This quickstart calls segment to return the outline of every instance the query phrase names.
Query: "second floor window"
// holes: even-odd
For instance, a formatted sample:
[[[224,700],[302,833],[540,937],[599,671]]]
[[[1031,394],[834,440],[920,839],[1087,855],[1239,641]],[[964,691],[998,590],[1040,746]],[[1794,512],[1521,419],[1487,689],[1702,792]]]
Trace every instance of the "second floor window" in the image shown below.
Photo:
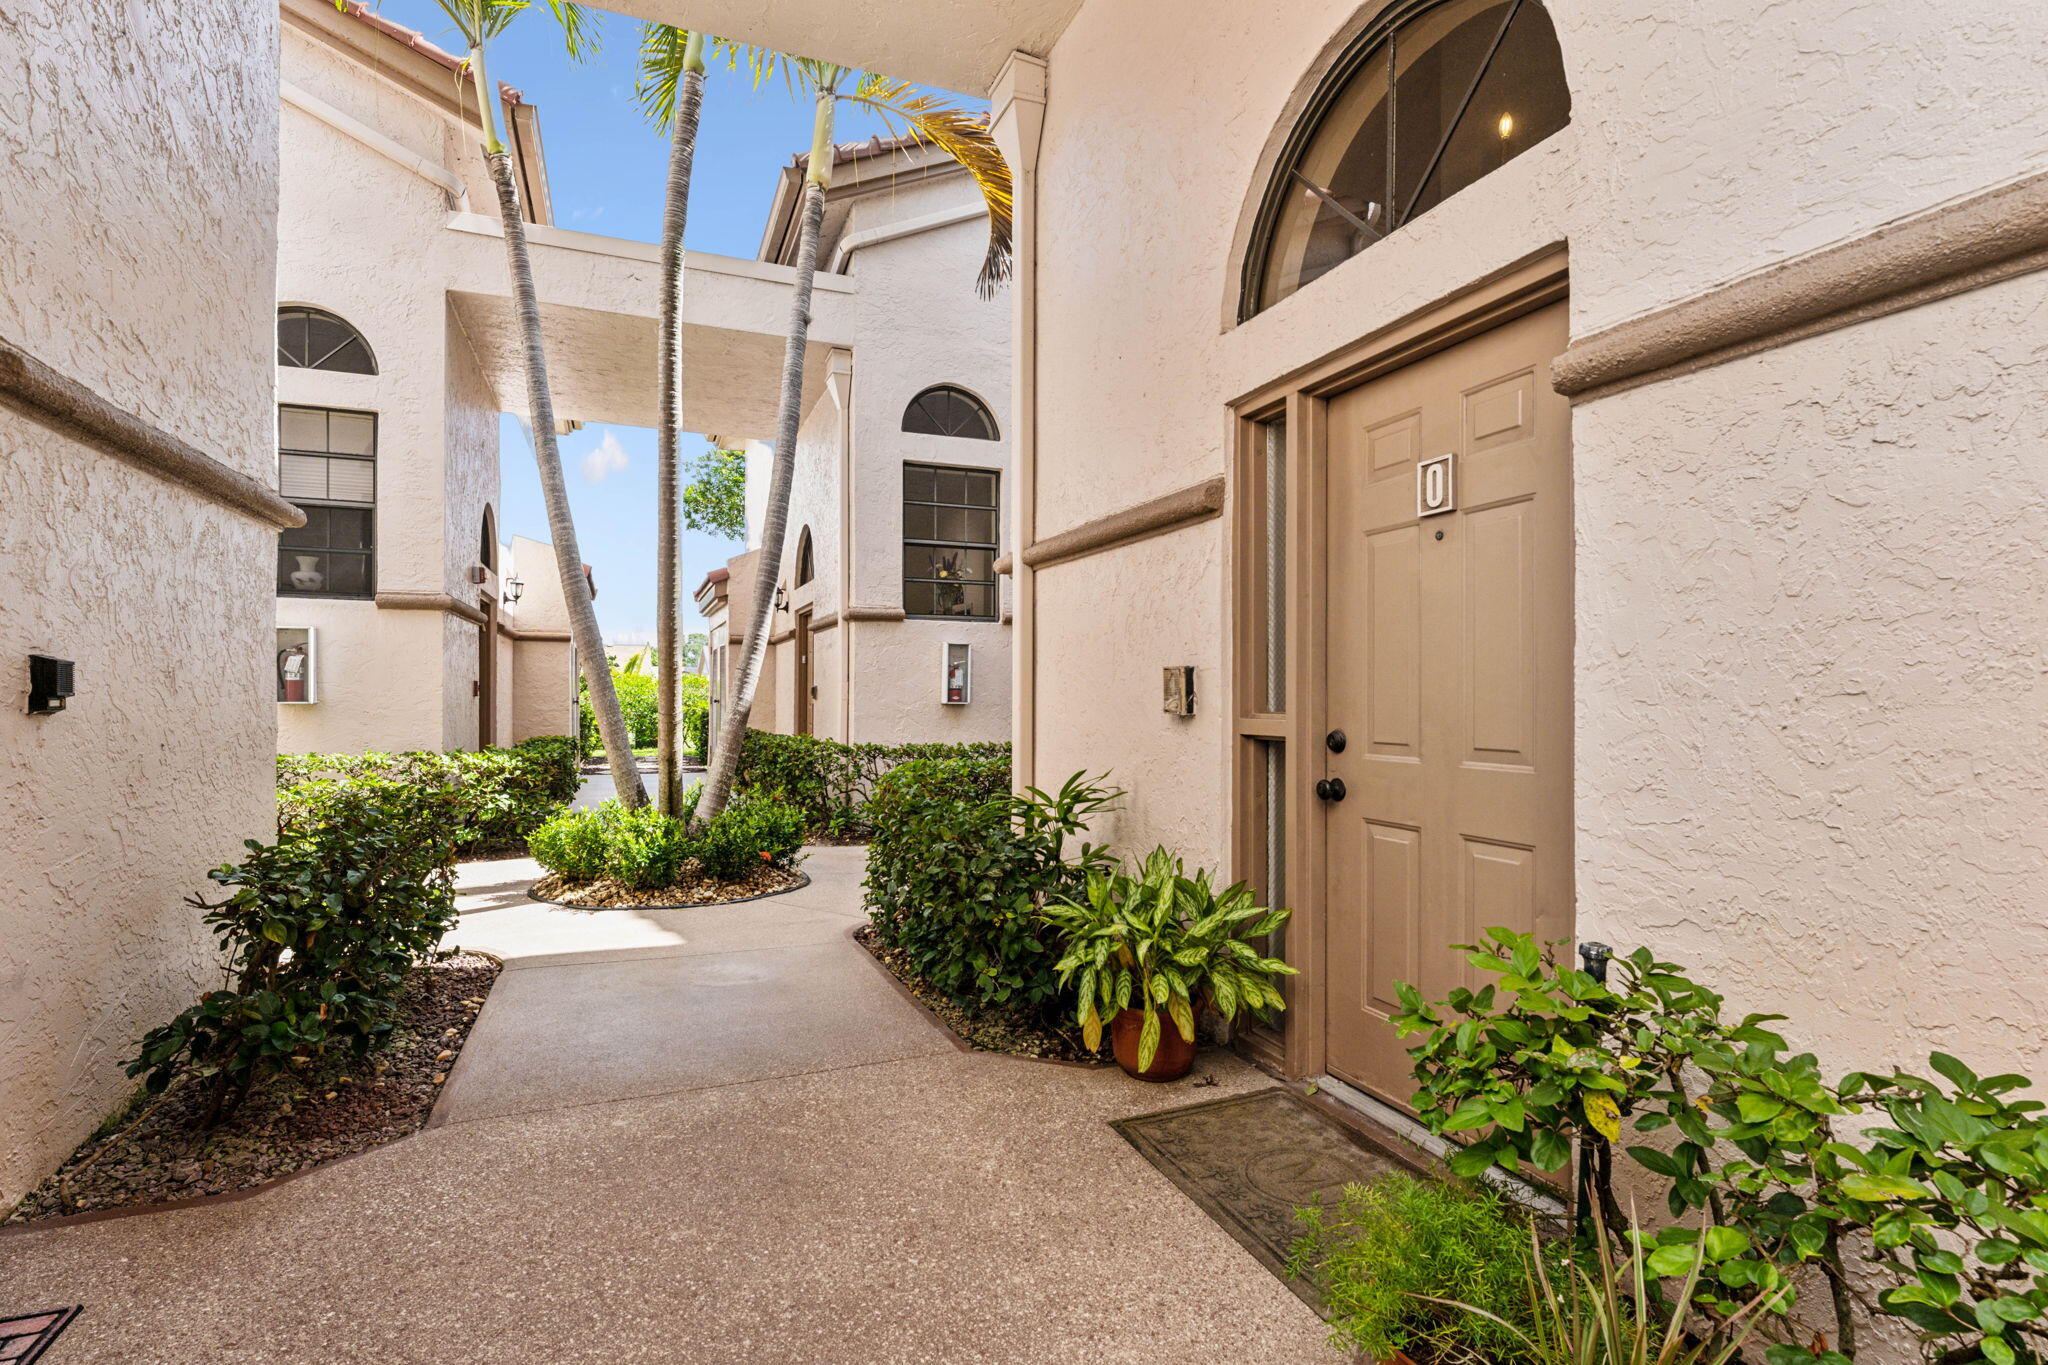
[[[907,616],[993,620],[998,616],[994,562],[997,555],[998,475],[991,471],[906,463],[904,469],[904,608]]]
[[[278,595],[368,598],[374,596],[376,415],[369,413],[284,405],[279,410],[279,492],[306,512],[306,525],[281,531],[277,567]]]

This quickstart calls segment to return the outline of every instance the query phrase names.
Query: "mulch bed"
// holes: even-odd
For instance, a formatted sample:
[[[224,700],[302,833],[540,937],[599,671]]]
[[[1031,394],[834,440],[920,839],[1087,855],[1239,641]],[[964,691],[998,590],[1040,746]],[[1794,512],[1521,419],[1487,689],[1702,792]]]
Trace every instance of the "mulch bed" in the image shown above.
[[[797,870],[766,865],[738,879],[723,881],[700,879],[673,886],[651,890],[636,889],[609,879],[586,882],[569,882],[553,872],[539,879],[528,892],[534,897],[579,908],[682,908],[742,901],[792,890],[807,884],[808,876]]]
[[[903,954],[882,944],[872,925],[859,927],[852,936],[909,991],[960,1038],[976,1050],[1092,1065],[1104,1063],[1106,1055],[1088,1052],[1078,1033],[1047,1028],[1028,1009],[1017,1008],[991,1010],[976,1014],[960,1008],[934,986],[911,971]]]
[[[154,1100],[143,1096],[86,1143],[0,1222],[23,1223],[41,1218],[239,1191],[409,1135],[422,1127],[502,966],[492,958],[465,952],[415,970],[401,997],[395,1041],[363,1059],[350,1056],[271,1076],[256,1087],[232,1117],[208,1134],[197,1130],[209,1096],[205,1084],[182,1084],[132,1132],[120,1131]],[[69,1203],[63,1201],[59,1178],[90,1158],[93,1163],[72,1176]]]

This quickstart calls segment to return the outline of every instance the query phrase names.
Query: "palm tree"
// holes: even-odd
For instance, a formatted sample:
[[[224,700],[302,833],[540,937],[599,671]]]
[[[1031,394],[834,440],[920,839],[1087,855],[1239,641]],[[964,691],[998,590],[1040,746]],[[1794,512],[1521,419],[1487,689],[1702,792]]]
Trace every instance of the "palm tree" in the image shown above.
[[[474,80],[486,161],[498,194],[509,268],[523,340],[533,444],[574,645],[619,800],[627,806],[641,806],[645,800],[580,555],[561,462],[531,262],[510,153],[499,134],[495,100],[487,77],[486,47],[530,6],[530,0],[436,0],[438,6],[459,32],[466,47],[465,69]],[[585,7],[570,0],[546,0],[547,6],[561,26],[569,53],[579,59],[595,51],[598,39],[595,21]]]
[[[696,815],[702,821],[717,815],[726,805],[765,656],[777,580],[788,523],[808,327],[820,231],[834,163],[833,115],[841,99],[875,111],[893,128],[900,119],[915,140],[938,147],[968,170],[987,203],[991,237],[977,283],[977,292],[986,299],[1010,269],[1012,190],[1008,169],[981,118],[896,79],[756,48],[746,51],[756,84],[778,73],[792,90],[808,91],[815,103],[814,134],[805,174],[796,265],[770,477],[755,581],[733,698],[722,719]]]
[[[678,519],[682,360],[681,328],[684,280],[684,243],[693,159],[704,88],[704,34],[651,22],[642,27],[640,75],[634,93],[657,126],[670,130],[671,148],[663,223],[660,287],[658,480],[657,685],[658,750],[655,800],[658,809],[669,813],[680,809],[679,700],[680,579]]]

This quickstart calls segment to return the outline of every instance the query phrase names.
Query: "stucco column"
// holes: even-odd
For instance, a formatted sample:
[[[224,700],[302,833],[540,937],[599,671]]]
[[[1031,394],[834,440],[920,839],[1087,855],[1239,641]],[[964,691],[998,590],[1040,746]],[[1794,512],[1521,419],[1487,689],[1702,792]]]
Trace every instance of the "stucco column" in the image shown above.
[[[1014,272],[1012,282],[1012,409],[1010,423],[1013,468],[1009,554],[1013,575],[1012,694],[1013,785],[1018,791],[1035,783],[1036,697],[1035,572],[1023,562],[1023,552],[1035,539],[1037,406],[1037,164],[1047,96],[1047,65],[1043,59],[1021,52],[1011,53],[990,91],[992,133],[1012,171],[1014,186]]]
[[[854,561],[854,519],[853,392],[853,352],[836,348],[829,354],[827,388],[838,410],[838,472],[837,601],[834,608],[838,615],[839,649],[838,729],[842,742],[855,743],[852,725],[853,656],[856,626],[847,610],[852,598],[852,565]]]

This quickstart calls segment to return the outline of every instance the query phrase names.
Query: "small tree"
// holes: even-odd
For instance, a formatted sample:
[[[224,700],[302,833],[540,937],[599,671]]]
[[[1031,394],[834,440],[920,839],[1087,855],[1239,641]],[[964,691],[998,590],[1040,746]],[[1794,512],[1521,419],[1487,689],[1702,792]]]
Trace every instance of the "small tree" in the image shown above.
[[[693,529],[741,541],[745,535],[745,458],[744,451],[720,447],[714,436],[712,444],[688,464],[681,496],[684,523]]]

